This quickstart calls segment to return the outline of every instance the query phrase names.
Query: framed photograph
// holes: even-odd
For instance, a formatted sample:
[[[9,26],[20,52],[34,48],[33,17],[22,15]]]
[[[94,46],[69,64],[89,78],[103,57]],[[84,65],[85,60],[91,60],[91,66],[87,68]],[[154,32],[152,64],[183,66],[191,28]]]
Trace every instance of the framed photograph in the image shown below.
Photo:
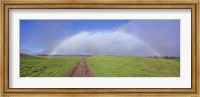
[[[170,96],[174,97],[178,96],[199,97],[199,70],[199,37],[199,1],[176,1],[172,2],[166,1],[147,1],[143,2],[135,1],[90,1],[51,1],[9,1],[3,0],[1,3],[1,40],[1,69],[1,82],[2,96],[19,96],[23,95],[40,96],[61,96],[65,97],[76,96],[80,97],[85,96],[107,96],[111,97],[116,96]]]

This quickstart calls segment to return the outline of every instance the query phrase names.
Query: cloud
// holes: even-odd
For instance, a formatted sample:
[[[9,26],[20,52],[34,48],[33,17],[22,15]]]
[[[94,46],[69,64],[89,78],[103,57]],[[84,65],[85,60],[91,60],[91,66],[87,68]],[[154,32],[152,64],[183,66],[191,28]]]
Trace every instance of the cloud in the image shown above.
[[[77,34],[69,39],[64,40],[56,49],[58,49],[53,52],[51,52],[51,54],[55,54],[74,55],[126,55],[145,56],[149,56],[156,55],[156,52],[155,52],[145,45],[143,42],[136,38],[132,36],[127,33],[121,32],[119,32],[115,31],[117,32],[113,32],[105,33],[99,32],[92,34],[89,32],[81,32]]]
[[[120,26],[117,30],[126,32],[139,38],[144,41],[151,47],[158,52],[159,52],[160,55],[165,56],[180,56],[180,21],[178,20],[139,20],[137,21],[132,21],[127,23],[127,24]]]
[[[167,20],[163,21],[155,20],[148,21],[150,20],[134,20],[120,26],[114,31],[110,30],[100,31],[95,31],[91,32],[87,31],[81,31],[78,33],[72,36],[65,39],[59,44],[57,44],[53,46],[42,53],[56,54],[67,55],[123,55],[144,56],[152,56],[156,55],[161,56],[180,56],[180,28],[179,21],[177,20]]]

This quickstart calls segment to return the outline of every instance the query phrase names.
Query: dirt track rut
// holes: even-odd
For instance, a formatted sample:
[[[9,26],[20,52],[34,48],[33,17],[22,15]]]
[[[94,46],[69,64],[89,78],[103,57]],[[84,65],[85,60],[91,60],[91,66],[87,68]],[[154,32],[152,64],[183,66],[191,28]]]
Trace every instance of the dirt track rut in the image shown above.
[[[85,58],[83,58],[75,65],[74,66],[66,75],[68,77],[93,77],[94,75],[90,69],[89,63],[88,65],[87,63],[87,59]]]

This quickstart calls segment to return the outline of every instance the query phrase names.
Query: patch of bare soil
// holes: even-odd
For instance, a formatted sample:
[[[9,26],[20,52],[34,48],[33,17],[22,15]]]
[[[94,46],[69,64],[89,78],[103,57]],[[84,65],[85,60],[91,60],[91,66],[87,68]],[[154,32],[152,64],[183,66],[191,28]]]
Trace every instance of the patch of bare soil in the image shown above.
[[[74,67],[65,75],[68,77],[94,77],[94,75],[91,70],[89,64],[87,64],[87,59],[86,58],[82,58],[78,63],[74,65]]]

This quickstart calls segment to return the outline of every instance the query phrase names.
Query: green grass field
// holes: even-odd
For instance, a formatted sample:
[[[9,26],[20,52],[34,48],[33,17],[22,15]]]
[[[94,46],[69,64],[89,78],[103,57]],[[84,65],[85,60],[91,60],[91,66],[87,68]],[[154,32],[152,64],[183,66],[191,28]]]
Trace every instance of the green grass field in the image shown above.
[[[47,57],[43,56],[39,57],[27,56],[21,56],[20,59],[20,76],[23,77],[61,77],[65,76],[66,72],[70,70],[74,64],[76,64],[80,57],[62,56]]]
[[[96,76],[101,77],[142,77],[179,77],[180,75],[180,64],[179,59],[170,59],[152,58],[139,57],[125,56],[93,56],[95,57],[90,57],[88,58],[88,62],[91,66],[92,70],[95,74]]]
[[[87,63],[90,64],[91,69],[95,76],[100,77],[179,77],[180,75],[180,60],[178,59],[172,59],[152,58],[139,57],[129,56],[89,56],[91,57],[87,57]],[[74,56],[58,56],[50,57],[50,58],[46,56],[37,57],[29,56],[21,56],[20,59],[20,76],[23,77],[63,77],[81,58],[82,57]]]

